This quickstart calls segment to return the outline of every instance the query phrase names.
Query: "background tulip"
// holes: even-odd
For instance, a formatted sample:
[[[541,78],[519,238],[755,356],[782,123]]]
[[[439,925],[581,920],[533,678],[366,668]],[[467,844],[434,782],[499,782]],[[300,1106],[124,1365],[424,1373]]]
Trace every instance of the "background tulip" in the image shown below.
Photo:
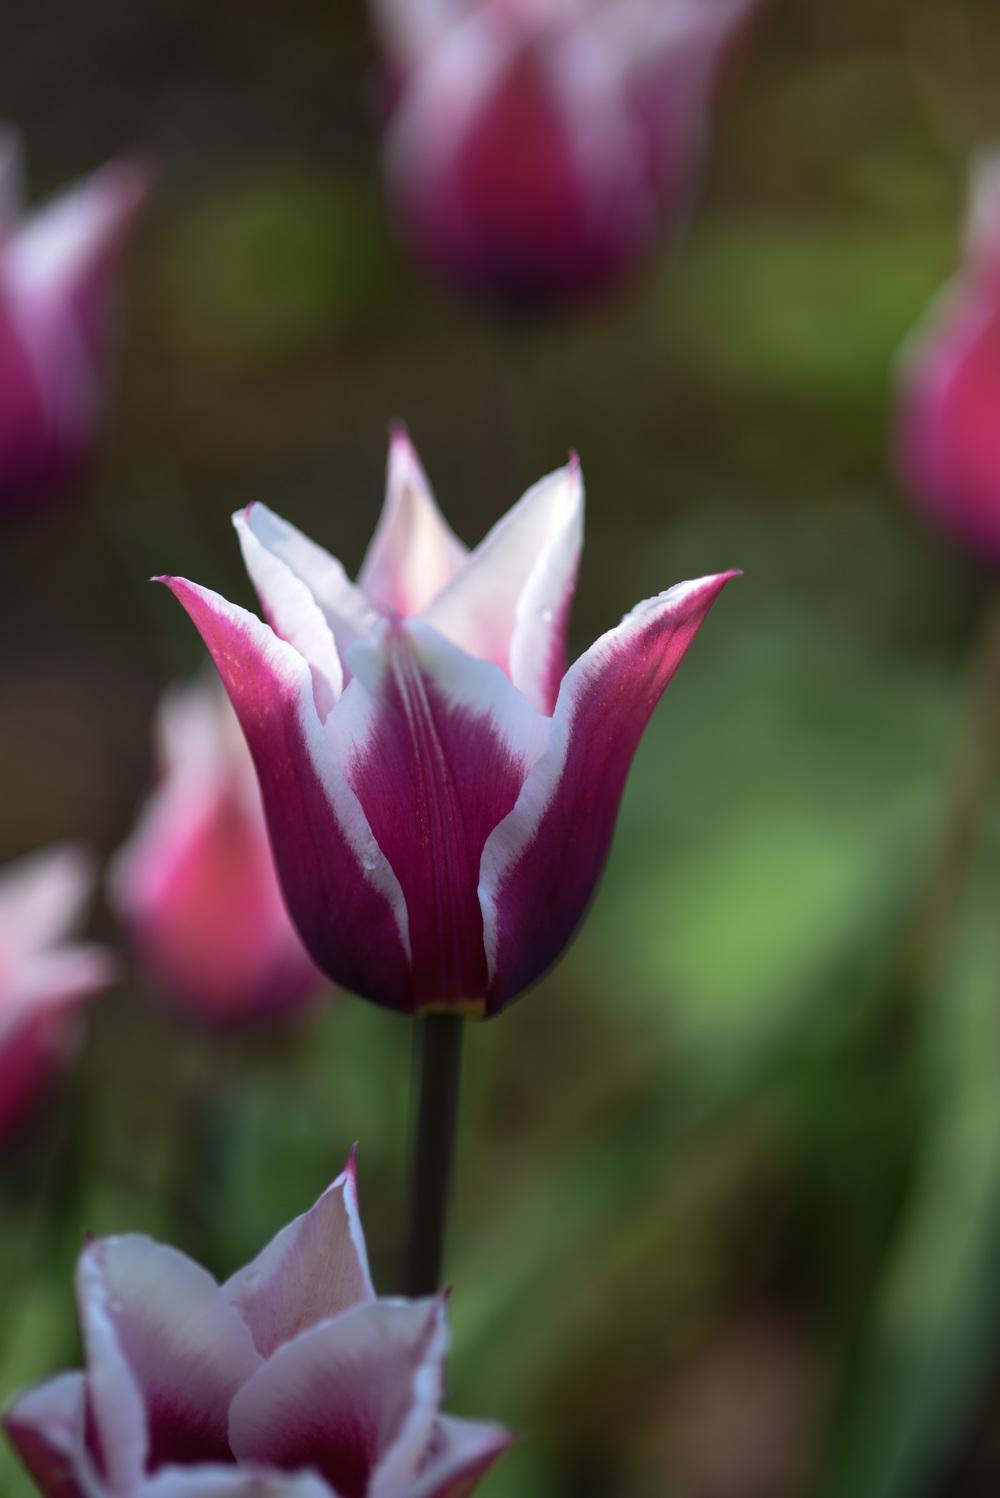
[[[82,1003],[110,981],[114,971],[110,956],[98,948],[68,942],[95,883],[90,859],[81,849],[67,845],[32,854],[0,872],[0,1144],[6,1141],[40,1097],[74,1048],[77,1037],[77,1013]]]
[[[137,212],[148,191],[148,178],[138,166],[122,161],[108,165],[37,210],[23,215],[20,208],[21,154],[18,135],[6,129],[0,133],[0,507],[11,509],[27,505],[75,479],[89,455],[102,417],[114,325],[114,301],[121,260]]]
[[[224,1023],[289,1013],[314,995],[322,979],[306,953],[288,916],[277,880],[252,763],[229,703],[216,682],[207,680],[170,692],[160,708],[156,735],[162,777],[132,837],[119,854],[112,871],[112,900],[132,935],[141,961],[162,997],[204,1020]]]
[[[987,563],[1000,566],[1000,151],[981,157],[974,168],[963,264],[954,281],[939,297],[921,329],[913,336],[900,364],[895,439],[896,465],[906,490],[936,524]]]
[[[353,1160],[311,1210],[284,1228],[253,1262],[220,1287],[206,1271],[179,1252],[137,1234],[93,1241],[78,1261],[77,1294],[86,1362],[85,1373],[63,1375],[16,1400],[3,1419],[8,1434],[44,1498],[325,1498],[447,1498],[470,1493],[512,1437],[497,1425],[439,1415],[448,1332],[444,1300],[377,1300],[373,1291],[359,1216]]]
[[[391,105],[384,152],[389,195],[404,234],[430,265],[473,289],[513,303],[552,303],[601,289],[632,267],[686,211],[704,153],[714,86],[732,41],[759,0],[632,0],[604,5],[585,0],[467,0],[463,3],[372,0],[376,24],[383,44]]]
[[[583,913],[604,865],[628,768],[647,720],[729,574],[686,583],[641,604],[564,673],[566,632],[582,537],[583,483],[576,460],[534,486],[469,554],[441,518],[410,442],[398,433],[391,446],[385,509],[356,585],[333,557],[260,505],[234,517],[244,556],[269,624],[184,579],[166,579],[195,622],[217,664],[254,756],[282,883],[301,934],[317,963],[343,986],[388,1007],[413,1013],[441,1008],[493,1015],[531,983],[563,950]]]

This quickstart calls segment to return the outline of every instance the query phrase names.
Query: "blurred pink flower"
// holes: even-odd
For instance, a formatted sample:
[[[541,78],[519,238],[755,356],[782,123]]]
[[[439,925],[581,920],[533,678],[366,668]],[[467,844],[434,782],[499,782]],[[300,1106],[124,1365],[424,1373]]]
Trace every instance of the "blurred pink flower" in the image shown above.
[[[341,985],[390,1008],[410,1012],[447,1008],[479,1015],[497,1013],[560,954],[578,924],[605,862],[627,772],[646,722],[730,573],[680,585],[639,605],[565,671],[566,634],[582,539],[583,485],[577,460],[535,485],[470,554],[439,513],[409,439],[397,433],[391,446],[386,505],[356,585],[334,558],[260,504],[234,517],[244,557],[268,623],[183,578],[165,579],[199,628],[222,676],[254,756],[280,875],[291,912],[316,963]]]
[[[226,1023],[290,1013],[314,996],[323,979],[308,956],[287,913],[275,871],[252,761],[226,696],[215,681],[207,680],[168,693],[158,715],[157,736],[162,778],[130,840],[120,852],[111,870],[111,900],[133,937],[139,957],[160,994],[203,1020]]]
[[[1000,150],[982,157],[974,168],[963,264],[956,278],[940,295],[924,323],[907,345],[899,365],[894,441],[897,470],[909,494],[938,526],[992,566],[1000,565]]]
[[[220,1287],[208,1273],[178,1251],[135,1234],[95,1241],[86,1247],[77,1267],[77,1293],[87,1371],[63,1375],[16,1400],[4,1415],[5,1430],[45,1498],[465,1498],[512,1437],[496,1425],[439,1415],[448,1332],[444,1300],[375,1299],[358,1212],[353,1160],[311,1210],[282,1230],[253,1262]]]
[[[14,131],[0,130],[0,509],[23,508],[74,480],[88,458],[101,421],[114,321],[114,297],[121,261],[133,220],[148,191],[148,178],[139,166],[123,161],[110,164],[24,218],[20,209],[21,150]]]
[[[40,1098],[74,1050],[78,1036],[78,1009],[114,976],[111,956],[95,946],[69,944],[68,940],[93,889],[95,875],[89,857],[80,849],[66,844],[30,855],[0,871],[0,1143],[5,1143]]]
[[[662,233],[685,217],[705,153],[714,91],[722,65],[760,0],[370,0],[384,55],[390,108],[383,155],[389,195],[403,234],[430,265],[472,289],[515,304],[540,304],[578,297],[611,284],[646,254]]]

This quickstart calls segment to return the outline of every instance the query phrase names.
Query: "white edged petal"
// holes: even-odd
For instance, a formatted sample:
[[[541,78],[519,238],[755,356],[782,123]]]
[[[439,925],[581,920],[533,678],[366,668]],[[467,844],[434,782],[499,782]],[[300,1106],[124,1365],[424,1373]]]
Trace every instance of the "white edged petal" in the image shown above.
[[[67,843],[38,851],[12,863],[0,871],[0,966],[9,971],[20,962],[65,938],[77,926],[94,888],[96,869],[93,857],[83,846]]]
[[[338,1498],[337,1494],[317,1476],[309,1472],[290,1474],[253,1466],[245,1467],[201,1465],[194,1467],[165,1467],[143,1486],[139,1498]]]
[[[418,613],[429,604],[461,568],[468,552],[446,523],[436,503],[417,454],[405,430],[398,428],[392,432],[388,460],[385,504],[358,577],[358,585],[379,611],[407,616]]]

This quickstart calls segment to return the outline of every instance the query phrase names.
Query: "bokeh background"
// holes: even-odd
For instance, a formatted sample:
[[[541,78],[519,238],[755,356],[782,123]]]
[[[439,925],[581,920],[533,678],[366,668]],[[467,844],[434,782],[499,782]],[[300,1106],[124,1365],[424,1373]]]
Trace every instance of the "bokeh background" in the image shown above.
[[[559,968],[504,1018],[470,1031],[453,1241],[450,1407],[513,1422],[525,1437],[483,1488],[489,1498],[894,1498],[1000,1492],[1000,824],[985,816],[932,962],[910,961],[958,767],[970,658],[988,585],[913,518],[886,461],[892,366],[898,345],[954,263],[969,151],[1000,128],[1000,18],[993,0],[776,0],[728,88],[702,199],[688,231],[634,287],[588,316],[510,327],[430,282],[395,245],[378,186],[373,53],[360,0],[91,1],[35,0],[0,19],[0,111],[24,129],[38,195],[130,147],[157,163],[161,183],[130,269],[123,368],[112,427],[97,476],[68,502],[5,529],[0,567],[0,856],[71,836],[113,852],[149,785],[151,713],[162,686],[201,660],[193,629],[149,574],[179,571],[250,603],[228,514],[262,499],[356,566],[379,510],[387,419],[406,418],[451,521],[472,542],[531,481],[579,447],[589,488],[588,538],[572,638],[581,648],[636,601],[683,577],[742,565],[655,718],[628,787],[613,855],[591,919]],[[0,1160],[0,1395],[78,1359],[69,1276],[83,1233],[138,1228],[169,1238],[225,1275],[321,1190],[358,1138],[362,1202],[378,1284],[395,1285],[409,1065],[407,1024],[349,998],[322,1007],[296,1031],[214,1038],[165,1015],[129,974],[93,1008],[83,1055],[29,1133]],[[4,1452],[0,1490],[28,1492]],[[119,941],[105,909],[94,931]]]

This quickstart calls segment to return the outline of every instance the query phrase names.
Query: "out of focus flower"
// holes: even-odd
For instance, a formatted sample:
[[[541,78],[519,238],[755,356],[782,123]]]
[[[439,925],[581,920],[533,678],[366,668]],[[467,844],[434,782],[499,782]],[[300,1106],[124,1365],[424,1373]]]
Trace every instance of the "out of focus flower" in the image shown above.
[[[604,865],[627,772],[645,724],[730,573],[684,584],[639,605],[565,671],[566,634],[582,539],[583,485],[577,461],[536,484],[469,554],[439,513],[409,439],[397,433],[391,446],[386,505],[356,585],[334,558],[260,504],[234,517],[244,556],[268,623],[183,578],[165,579],[199,628],[222,676],[254,756],[280,875],[291,912],[314,959],[336,982],[387,1007],[408,1012],[444,1009],[492,1015],[516,996],[561,953],[582,915]]]
[[[705,151],[715,87],[723,61],[760,0],[370,0],[385,59],[391,107],[383,151],[390,199],[404,235],[430,264],[473,290],[516,304],[558,303],[605,287],[631,268],[687,211]]]
[[[64,1375],[19,1398],[4,1416],[5,1429],[45,1498],[464,1498],[511,1439],[499,1426],[439,1414],[448,1332],[443,1298],[415,1301],[376,1299],[371,1285],[351,1163],[311,1210],[282,1230],[257,1258],[222,1286],[183,1254],[136,1234],[94,1241],[85,1249],[78,1266],[76,1287],[87,1371]]]
[[[974,169],[963,265],[953,282],[940,295],[922,328],[913,336],[900,363],[894,436],[897,470],[909,494],[940,528],[991,565],[1000,565],[1000,150],[981,158]]]
[[[277,879],[252,762],[229,703],[216,682],[208,680],[169,693],[158,714],[157,735],[162,778],[132,837],[119,854],[111,874],[112,901],[133,937],[139,958],[163,997],[203,1019],[223,1023],[289,1013],[312,996],[323,979],[308,956],[288,916]]]
[[[71,943],[69,939],[94,886],[94,872],[89,858],[80,849],[66,844],[31,855],[0,871],[0,1143],[4,1143],[40,1098],[74,1050],[78,1035],[78,1012],[82,1003],[112,979],[114,969],[110,956],[99,948]]]
[[[28,215],[20,211],[21,152],[15,132],[0,130],[0,510],[25,507],[74,480],[89,456],[100,425],[114,329],[114,298],[121,260],[135,215],[149,188],[145,172],[129,162],[114,162]]]

